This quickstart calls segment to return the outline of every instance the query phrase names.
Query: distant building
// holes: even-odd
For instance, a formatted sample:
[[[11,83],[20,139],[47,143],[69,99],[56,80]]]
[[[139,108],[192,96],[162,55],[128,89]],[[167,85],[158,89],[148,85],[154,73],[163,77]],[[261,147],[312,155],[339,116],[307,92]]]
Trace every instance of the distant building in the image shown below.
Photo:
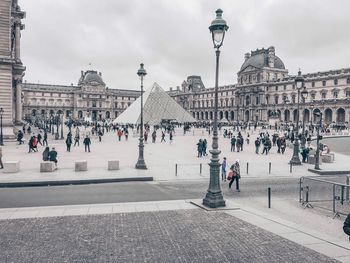
[[[81,71],[81,75],[76,86],[72,85],[68,86],[27,83],[23,83],[23,93],[24,97],[23,108],[23,112],[26,117],[37,116],[47,117],[58,113],[63,114],[66,119],[70,118],[75,119],[94,121],[114,119],[139,97],[140,93],[139,91],[116,89],[112,89],[108,88],[102,79],[102,74],[92,70]]]
[[[218,105],[219,109],[218,118],[230,121],[251,122],[268,122],[272,112],[276,112],[280,122],[295,122],[297,117],[297,91],[294,83],[295,75],[288,75],[288,71],[280,58],[276,56],[274,46],[267,49],[258,49],[245,54],[243,63],[240,70],[237,74],[237,84],[228,85],[219,87]],[[305,102],[300,97],[300,121],[313,122],[313,113],[319,111],[323,112],[323,120],[325,124],[336,123],[348,123],[350,119],[350,68],[303,74],[306,88],[309,94]],[[198,121],[213,121],[214,103],[214,88],[205,88],[199,76],[190,76],[182,84],[181,88],[174,89],[170,88],[169,94],[181,105],[190,112]]]

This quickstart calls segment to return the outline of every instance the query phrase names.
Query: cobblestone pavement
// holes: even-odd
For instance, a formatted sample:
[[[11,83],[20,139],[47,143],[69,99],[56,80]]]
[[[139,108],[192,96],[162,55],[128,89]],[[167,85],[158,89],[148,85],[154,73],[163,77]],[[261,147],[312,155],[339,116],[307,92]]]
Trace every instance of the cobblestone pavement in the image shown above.
[[[222,212],[206,212],[202,210],[197,209],[193,210],[185,210],[154,212],[129,213],[87,216],[79,216],[10,220],[0,221],[0,262],[6,262],[202,262],[304,262],[338,262],[314,251],[275,235]]]

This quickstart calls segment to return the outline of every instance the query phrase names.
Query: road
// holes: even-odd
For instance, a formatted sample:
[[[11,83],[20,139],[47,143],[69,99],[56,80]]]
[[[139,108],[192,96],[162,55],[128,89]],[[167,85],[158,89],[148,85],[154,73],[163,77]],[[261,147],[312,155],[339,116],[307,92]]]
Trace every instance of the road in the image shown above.
[[[206,192],[208,185],[207,180],[199,180],[197,181],[168,182],[135,182],[102,184],[78,185],[47,187],[6,188],[0,189],[0,208],[23,207],[46,206],[88,204],[129,202],[146,201],[174,200],[179,199],[194,199],[203,198]],[[298,178],[280,178],[276,177],[267,179],[255,178],[246,178],[241,180],[241,193],[228,189],[228,183],[222,185],[224,195],[228,197],[241,198],[246,198],[266,195],[268,186],[272,188],[272,193],[275,197],[288,198],[298,198]]]

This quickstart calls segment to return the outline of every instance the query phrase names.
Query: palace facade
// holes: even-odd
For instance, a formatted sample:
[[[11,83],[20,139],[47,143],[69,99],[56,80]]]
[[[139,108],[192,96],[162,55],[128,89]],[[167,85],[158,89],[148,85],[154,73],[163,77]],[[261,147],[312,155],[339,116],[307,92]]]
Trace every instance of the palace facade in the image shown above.
[[[104,82],[101,73],[93,70],[81,71],[81,75],[76,86],[72,84],[68,86],[27,83],[24,83],[22,88],[24,97],[23,106],[23,113],[26,118],[33,116],[37,116],[48,117],[57,114],[63,114],[65,119],[75,119],[92,121],[109,120],[116,118],[122,112],[140,95],[140,91],[133,90],[113,89],[108,88]]]
[[[282,60],[276,55],[274,46],[266,49],[258,49],[245,54],[243,63],[237,75],[237,84],[219,87],[218,118],[223,122],[268,122],[271,117],[277,115],[280,122],[295,122],[297,118],[297,109],[298,91],[295,86],[295,75],[289,75]],[[300,98],[300,121],[304,120],[307,124],[314,121],[313,114],[318,111],[323,112],[323,122],[327,124],[335,123],[344,124],[350,122],[350,68],[339,69],[321,72],[302,74],[305,80],[305,85],[309,96],[305,99]],[[214,103],[214,88],[205,88],[200,76],[189,76],[177,89],[170,88],[169,94],[181,105],[186,109],[199,121],[213,121]]]

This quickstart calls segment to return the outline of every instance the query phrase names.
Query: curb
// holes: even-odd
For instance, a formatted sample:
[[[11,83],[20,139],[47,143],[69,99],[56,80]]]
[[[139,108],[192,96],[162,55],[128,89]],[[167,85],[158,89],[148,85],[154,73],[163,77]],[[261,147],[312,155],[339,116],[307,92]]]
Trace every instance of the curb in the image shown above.
[[[342,170],[318,170],[311,168],[309,168],[308,171],[319,175],[346,175],[350,174],[350,171]]]
[[[75,185],[96,184],[106,183],[127,182],[149,181],[153,181],[153,177],[131,177],[129,178],[118,178],[98,179],[78,180],[74,180],[52,181],[45,181],[23,182],[16,182],[0,183],[0,188],[4,188],[25,187],[31,187],[50,186],[54,186]]]

